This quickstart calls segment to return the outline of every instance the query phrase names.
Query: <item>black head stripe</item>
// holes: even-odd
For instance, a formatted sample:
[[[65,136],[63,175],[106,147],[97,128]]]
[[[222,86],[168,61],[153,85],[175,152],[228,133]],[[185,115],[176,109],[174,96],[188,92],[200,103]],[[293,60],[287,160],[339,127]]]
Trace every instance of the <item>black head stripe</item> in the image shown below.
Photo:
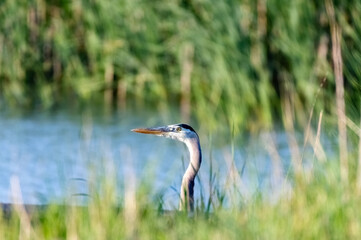
[[[191,130],[192,131],[196,133],[196,131],[190,126],[186,124],[176,124],[179,126],[185,129]]]

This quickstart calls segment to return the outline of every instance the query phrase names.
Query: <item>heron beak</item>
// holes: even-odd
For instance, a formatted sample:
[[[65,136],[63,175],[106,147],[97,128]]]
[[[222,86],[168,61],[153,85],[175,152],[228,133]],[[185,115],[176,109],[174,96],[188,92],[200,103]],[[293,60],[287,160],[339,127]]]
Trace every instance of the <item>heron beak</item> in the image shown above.
[[[131,131],[144,134],[145,134],[162,135],[168,132],[169,132],[166,127],[157,127],[153,128],[140,128],[132,129]]]

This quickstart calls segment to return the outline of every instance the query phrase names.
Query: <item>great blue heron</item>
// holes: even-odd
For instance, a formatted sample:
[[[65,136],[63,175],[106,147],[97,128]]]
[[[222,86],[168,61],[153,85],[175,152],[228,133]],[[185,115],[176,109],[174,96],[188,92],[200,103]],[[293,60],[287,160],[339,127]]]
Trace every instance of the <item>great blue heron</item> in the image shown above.
[[[178,140],[185,143],[189,151],[190,155],[190,161],[188,166],[183,176],[182,183],[180,191],[180,196],[181,200],[179,208],[181,210],[187,210],[192,212],[194,209],[194,180],[201,165],[202,157],[200,143],[198,135],[194,129],[190,126],[186,124],[174,124],[160,127],[146,128],[139,128],[133,129],[131,131],[146,134],[151,134]]]

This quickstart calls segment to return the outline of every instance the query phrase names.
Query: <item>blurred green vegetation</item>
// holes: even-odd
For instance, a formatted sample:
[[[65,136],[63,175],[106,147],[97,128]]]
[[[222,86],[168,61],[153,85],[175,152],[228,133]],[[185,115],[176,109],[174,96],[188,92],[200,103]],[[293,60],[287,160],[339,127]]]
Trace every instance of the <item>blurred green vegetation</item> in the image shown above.
[[[291,101],[297,118],[302,122],[314,103],[316,94],[322,81],[326,80],[315,107],[325,109],[327,114],[333,112],[335,87],[332,66],[330,27],[323,1],[241,0],[214,1],[210,0],[175,0],[169,1],[113,0],[70,1],[66,0],[2,0],[0,6],[0,107],[44,108],[52,108],[63,102],[74,104],[98,99],[106,105],[123,108],[129,105],[138,107],[151,106],[162,110],[175,105],[190,104],[192,118],[196,120],[207,118],[206,124],[212,127],[221,121],[233,126],[254,129],[260,126],[267,126],[282,113],[281,101]],[[337,21],[342,29],[342,46],[347,106],[349,111],[359,112],[361,72],[359,66],[361,59],[361,2],[357,0],[334,1]],[[189,99],[183,104],[181,98]],[[190,80],[190,87],[185,83]]]

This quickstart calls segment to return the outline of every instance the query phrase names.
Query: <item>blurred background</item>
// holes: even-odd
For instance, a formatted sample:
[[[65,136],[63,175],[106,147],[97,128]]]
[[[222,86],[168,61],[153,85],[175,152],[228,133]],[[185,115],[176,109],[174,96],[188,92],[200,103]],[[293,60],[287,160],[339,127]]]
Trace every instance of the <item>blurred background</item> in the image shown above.
[[[129,131],[132,127],[163,125],[178,122],[192,123],[199,132],[208,160],[215,154],[221,167],[224,159],[236,159],[235,165],[238,172],[251,172],[248,167],[253,167],[257,182],[253,184],[261,188],[263,175],[271,174],[271,163],[280,165],[280,170],[299,163],[300,156],[314,158],[315,141],[309,146],[311,150],[307,152],[305,130],[322,124],[326,137],[322,139],[325,150],[316,153],[318,158],[325,158],[324,154],[331,153],[331,157],[338,157],[336,92],[335,59],[341,60],[346,116],[357,124],[360,118],[361,84],[361,4],[360,0],[338,1],[229,0],[225,1],[199,0],[144,1],[138,0],[55,0],[2,0],[0,4],[0,139],[3,192],[2,199],[9,201],[10,177],[16,174],[27,187],[39,191],[35,194],[30,190],[28,199],[36,201],[46,198],[50,192],[54,198],[61,197],[64,182],[80,182],[80,189],[74,192],[86,192],[87,186],[81,181],[89,179],[84,166],[105,159],[115,159],[116,169],[123,168],[124,158],[120,157],[119,148],[129,148],[135,159],[169,159],[169,151],[178,151],[178,159],[187,157],[187,153],[162,140],[156,140],[132,135]],[[264,144],[269,132],[275,132],[275,145]],[[332,39],[333,25],[337,25],[340,33],[338,42]],[[341,57],[334,56],[333,51],[339,42]],[[160,157],[146,155],[158,148]],[[181,178],[170,178],[177,189]],[[182,167],[180,163],[174,172],[180,176]],[[44,175],[41,181],[35,180],[33,174]],[[270,162],[270,152],[275,156],[276,162]],[[358,148],[350,147],[355,157]],[[134,163],[137,170],[145,165]],[[293,137],[284,134],[284,130],[292,133]],[[50,186],[44,185],[43,181],[52,182]],[[299,152],[294,149],[299,146],[304,149]],[[246,166],[247,159],[254,164]],[[168,166],[165,160],[163,171]],[[251,141],[250,136],[257,136]]]
[[[183,121],[196,121],[209,131],[222,126],[232,126],[237,130],[256,131],[282,119],[282,101],[290,102],[297,122],[304,123],[312,106],[316,102],[316,109],[324,109],[326,116],[334,113],[335,85],[332,62],[330,20],[324,1],[302,1],[260,0],[256,1],[238,0],[222,1],[200,0],[155,1],[97,0],[88,1],[74,0],[61,0],[53,1],[39,0],[21,1],[3,0],[0,5],[0,109],[5,110],[21,109],[26,111],[68,108],[83,109],[87,104],[109,111],[124,109],[150,110],[164,113],[172,110],[179,113]],[[342,30],[342,51],[346,106],[348,112],[359,114],[360,103],[361,75],[359,64],[361,57],[361,3],[356,0],[344,1],[334,1],[334,17]],[[322,88],[317,99],[316,92]]]

